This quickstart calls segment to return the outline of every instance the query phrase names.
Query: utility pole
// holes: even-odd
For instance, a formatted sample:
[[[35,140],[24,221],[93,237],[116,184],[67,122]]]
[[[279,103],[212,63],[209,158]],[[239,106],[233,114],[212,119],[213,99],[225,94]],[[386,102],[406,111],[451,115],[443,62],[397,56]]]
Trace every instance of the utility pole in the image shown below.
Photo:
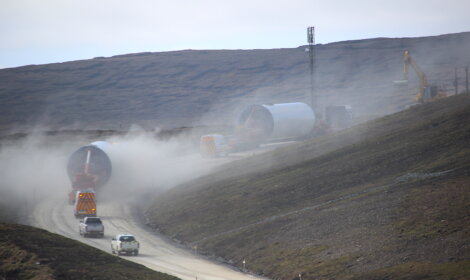
[[[307,30],[307,35],[309,46],[309,50],[308,48],[309,53],[310,63],[310,81],[311,101],[311,106],[315,113],[315,111],[317,106],[316,101],[317,103],[316,97],[314,91],[314,77],[315,49],[315,34],[314,27],[308,27]]]
[[[465,69],[466,75],[466,93],[469,94],[470,94],[469,90],[469,86],[468,71],[468,67],[467,65]]]
[[[457,68],[455,68],[455,78],[454,82],[455,90],[455,95],[459,94],[458,93],[458,81],[457,72]]]

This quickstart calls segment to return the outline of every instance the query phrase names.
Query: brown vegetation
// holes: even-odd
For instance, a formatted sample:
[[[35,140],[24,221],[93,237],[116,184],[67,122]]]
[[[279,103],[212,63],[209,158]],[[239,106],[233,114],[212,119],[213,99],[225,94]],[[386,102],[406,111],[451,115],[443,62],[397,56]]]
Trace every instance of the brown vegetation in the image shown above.
[[[150,279],[175,280],[179,278],[153,271],[143,266],[106,253],[76,241],[43,230],[21,225],[7,224],[0,223],[0,278],[5,280],[14,279],[33,279],[37,280],[56,279]]]
[[[164,233],[198,248],[200,252],[221,257],[239,266],[244,258],[249,270],[278,279],[292,279],[301,272],[303,279],[382,279],[395,276],[410,279],[432,278],[437,279],[464,279],[468,274],[469,250],[470,194],[467,186],[470,181],[470,148],[468,144],[470,137],[470,97],[461,95],[430,104],[423,105],[332,135],[275,151],[271,153],[236,162],[216,175],[211,175],[171,191],[157,198],[148,213],[150,224]]]
[[[309,61],[304,47],[288,49],[250,50],[225,50],[203,51],[190,50],[169,52],[133,54],[54,64],[27,66],[0,70],[0,134],[8,133],[12,129],[25,130],[39,124],[62,129],[79,128],[126,130],[132,124],[137,123],[147,128],[223,124],[230,123],[240,106],[250,103],[309,102]],[[356,115],[362,118],[396,112],[410,103],[418,88],[418,78],[410,73],[410,87],[406,90],[394,88],[392,80],[402,79],[402,53],[407,48],[427,75],[430,82],[451,90],[455,66],[470,65],[468,50],[470,44],[470,32],[419,38],[382,38],[340,42],[317,46],[316,65],[316,88],[321,114],[324,106],[335,104],[351,104]]]

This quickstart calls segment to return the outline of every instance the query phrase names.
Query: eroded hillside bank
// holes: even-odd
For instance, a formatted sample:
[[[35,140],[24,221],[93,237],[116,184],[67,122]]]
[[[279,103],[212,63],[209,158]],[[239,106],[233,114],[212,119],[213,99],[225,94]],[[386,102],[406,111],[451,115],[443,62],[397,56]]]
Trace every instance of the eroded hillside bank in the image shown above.
[[[373,279],[391,277],[447,279],[451,277],[463,280],[468,274],[469,254],[470,194],[467,186],[470,182],[470,96],[460,95],[430,104],[421,105],[338,134],[314,140],[234,163],[224,170],[173,190],[157,198],[148,212],[149,223],[165,234],[180,240],[206,254],[219,256],[241,268],[245,262],[247,269],[273,278],[294,279],[302,272],[302,279]]]

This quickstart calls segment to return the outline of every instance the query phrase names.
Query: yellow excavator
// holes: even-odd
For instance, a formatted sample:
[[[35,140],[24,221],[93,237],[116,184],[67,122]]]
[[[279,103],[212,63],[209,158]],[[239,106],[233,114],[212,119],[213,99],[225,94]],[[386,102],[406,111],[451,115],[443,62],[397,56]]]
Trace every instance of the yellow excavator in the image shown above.
[[[430,101],[435,101],[435,100],[447,97],[447,93],[438,90],[437,86],[432,86],[428,85],[427,78],[425,74],[420,68],[412,57],[409,51],[405,50],[403,54],[403,68],[404,80],[395,81],[395,84],[408,84],[408,68],[411,66],[414,70],[420,81],[420,85],[419,90],[413,100],[418,103],[422,103]]]

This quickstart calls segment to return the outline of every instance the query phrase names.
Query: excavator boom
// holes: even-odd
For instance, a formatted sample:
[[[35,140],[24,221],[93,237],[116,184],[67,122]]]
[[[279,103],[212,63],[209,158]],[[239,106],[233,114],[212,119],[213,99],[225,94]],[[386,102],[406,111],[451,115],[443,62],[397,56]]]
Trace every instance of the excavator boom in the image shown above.
[[[405,50],[403,55],[404,67],[404,71],[403,69],[405,81],[406,80],[408,80],[408,68],[410,64],[412,68],[413,68],[417,76],[419,77],[420,83],[419,91],[414,100],[418,102],[423,102],[424,100],[425,91],[428,86],[427,78],[423,71],[420,68],[411,56],[409,50]]]
[[[396,81],[395,80],[395,84],[399,85],[408,83],[408,75],[409,67],[411,66],[415,72],[419,79],[420,83],[419,90],[414,99],[415,102],[423,103],[426,101],[431,101],[442,98],[447,97],[447,92],[442,92],[438,90],[437,86],[429,86],[427,78],[425,74],[420,68],[415,61],[411,56],[409,51],[405,50],[403,54],[403,70],[404,80]]]

